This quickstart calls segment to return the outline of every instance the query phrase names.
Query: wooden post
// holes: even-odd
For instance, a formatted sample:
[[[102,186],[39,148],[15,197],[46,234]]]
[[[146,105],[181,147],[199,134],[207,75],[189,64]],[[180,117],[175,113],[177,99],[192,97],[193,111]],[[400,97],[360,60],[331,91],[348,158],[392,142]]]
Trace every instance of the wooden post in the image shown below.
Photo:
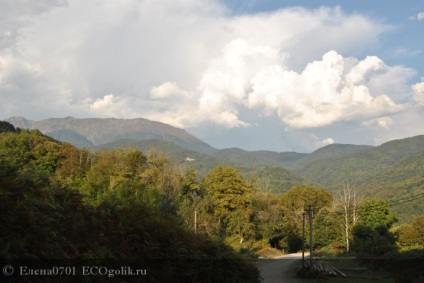
[[[302,224],[303,222],[302,231],[302,270],[305,266],[304,261],[305,245],[305,210],[302,214]]]
[[[194,213],[194,233],[197,234],[197,208],[195,208]]]
[[[312,271],[313,265],[313,209],[311,205],[309,205],[308,210],[309,215],[310,233],[310,268]]]

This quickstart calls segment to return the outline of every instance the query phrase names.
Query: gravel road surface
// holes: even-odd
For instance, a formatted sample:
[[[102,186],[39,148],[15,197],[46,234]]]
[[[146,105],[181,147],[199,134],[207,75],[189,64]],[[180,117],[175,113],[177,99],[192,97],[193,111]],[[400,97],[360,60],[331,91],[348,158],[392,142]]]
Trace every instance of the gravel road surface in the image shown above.
[[[257,263],[258,268],[260,271],[264,283],[296,283],[305,282],[305,281],[295,276],[297,271],[301,264],[302,253],[297,253],[295,254],[291,254],[280,256],[270,259],[260,259]],[[305,253],[305,260],[309,259]]]

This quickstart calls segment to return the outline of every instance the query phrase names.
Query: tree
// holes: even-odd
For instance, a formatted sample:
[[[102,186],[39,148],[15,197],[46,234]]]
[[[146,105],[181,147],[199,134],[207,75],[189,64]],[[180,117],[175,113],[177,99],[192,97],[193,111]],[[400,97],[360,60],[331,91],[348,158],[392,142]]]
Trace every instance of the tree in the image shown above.
[[[284,194],[281,199],[280,204],[282,214],[286,221],[293,223],[296,227],[300,228],[302,221],[302,214],[309,206],[313,207],[316,213],[320,211],[323,208],[330,205],[332,202],[332,197],[330,193],[323,189],[319,189],[312,186],[302,187],[296,186]]]
[[[86,175],[84,181],[79,189],[81,193],[85,196],[84,200],[89,203],[96,205],[102,202],[104,197],[110,189],[113,189],[112,183],[113,177],[113,173],[114,167],[116,163],[116,153],[112,151],[103,150],[95,154],[94,161]]]
[[[332,244],[333,247],[339,249],[344,245],[341,242],[340,224],[335,221],[335,217],[334,212],[331,207],[325,207],[319,211],[319,213],[315,216],[314,223],[314,240],[315,246],[319,247],[323,247]]]
[[[337,198],[336,198],[334,218],[336,222],[341,224],[344,229],[344,234],[346,249],[347,253],[350,249],[350,232],[353,225],[355,225],[359,217],[358,212],[358,208],[361,201],[361,197],[359,196],[355,187],[352,187],[348,184],[343,186],[339,193]],[[343,217],[340,221],[338,215],[342,215]]]
[[[197,178],[197,172],[194,170],[188,170],[184,175],[182,179],[180,191],[179,196],[179,214],[185,221],[186,226],[192,228],[197,234],[198,224],[199,203],[204,195],[204,191],[201,186],[199,181]]]
[[[272,195],[273,188],[272,187],[271,180],[269,176],[261,176],[263,177],[258,177],[255,183],[257,191],[263,194],[265,197],[266,198],[270,195]]]
[[[353,236],[352,250],[361,256],[380,256],[386,253],[396,251],[396,246],[394,234],[389,230],[396,221],[396,219],[393,213],[390,209],[388,200],[378,199],[364,200],[358,209],[359,219],[352,232]]]
[[[58,158],[58,164],[57,168],[55,172],[55,177],[58,182],[65,186],[65,185],[76,189],[80,188],[84,179],[92,164],[94,155],[89,151],[85,149],[78,149],[70,144],[64,143],[60,149],[57,154]]]
[[[280,246],[288,248],[289,252],[294,252],[299,250],[301,246],[302,230],[302,215],[309,206],[313,207],[315,217],[317,217],[322,209],[329,206],[332,202],[332,195],[323,189],[319,189],[312,186],[303,187],[297,186],[286,192],[281,198],[280,209],[283,220],[281,226],[281,237],[283,242]]]
[[[175,202],[178,198],[179,190],[181,187],[182,176],[178,171],[165,156],[165,155],[152,148],[147,155],[147,164],[140,177],[140,181],[144,183],[150,189],[154,189],[158,190],[162,197],[161,210],[171,213],[176,213],[177,208]]]
[[[358,224],[353,227],[352,233],[353,235],[352,250],[357,253],[360,258],[376,257],[389,253],[396,251],[396,243],[394,235],[389,230],[385,225],[381,225],[373,227],[361,224]]]
[[[420,216],[415,219],[412,223],[401,226],[397,232],[398,234],[398,243],[401,249],[407,250],[410,249],[424,249],[424,216]]]
[[[253,226],[251,220],[250,221],[253,212],[250,206],[253,190],[251,184],[246,182],[238,171],[232,167],[225,167],[217,166],[208,173],[204,179],[204,184],[211,199],[215,207],[214,212],[215,216],[218,217],[220,222],[228,234],[232,235],[237,234],[242,238],[254,235]]]
[[[373,228],[377,227],[382,225],[390,229],[397,220],[391,209],[389,207],[389,201],[382,199],[370,199],[362,202],[362,203],[359,207],[358,213],[359,215],[359,219],[358,223]]]
[[[0,157],[2,162],[0,164],[0,175],[7,174],[13,172],[30,176],[34,181],[40,185],[47,182],[50,176],[55,170],[57,165],[58,157],[57,153],[62,145],[60,144],[36,130],[31,131],[11,132],[0,133]]]
[[[282,216],[280,212],[280,201],[278,197],[273,194],[269,193],[265,191],[256,191],[252,198],[252,206],[254,213],[254,220],[258,235],[257,234],[258,238],[263,239],[269,239],[280,236],[279,235],[278,231]]]
[[[14,132],[16,131],[14,126],[10,123],[5,121],[0,121],[0,133],[7,132]]]
[[[225,217],[229,213],[239,208],[246,208],[250,202],[250,197],[253,192],[251,185],[246,182],[238,171],[232,167],[224,167],[218,166],[211,170],[204,178],[204,183],[208,191],[217,208],[216,210],[218,215]]]

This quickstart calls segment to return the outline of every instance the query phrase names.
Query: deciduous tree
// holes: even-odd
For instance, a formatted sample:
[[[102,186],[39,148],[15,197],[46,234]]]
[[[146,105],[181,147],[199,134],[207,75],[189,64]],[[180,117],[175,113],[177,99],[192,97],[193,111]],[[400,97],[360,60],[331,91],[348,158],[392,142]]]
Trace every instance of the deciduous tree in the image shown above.
[[[251,202],[251,198],[253,191],[251,184],[246,182],[238,171],[232,167],[224,167],[218,166],[211,170],[204,178],[204,183],[208,193],[215,207],[214,210],[215,216],[219,218],[220,223],[224,225],[227,233],[230,235],[238,235],[242,238],[254,235],[253,226],[251,220],[253,212],[250,206]]]

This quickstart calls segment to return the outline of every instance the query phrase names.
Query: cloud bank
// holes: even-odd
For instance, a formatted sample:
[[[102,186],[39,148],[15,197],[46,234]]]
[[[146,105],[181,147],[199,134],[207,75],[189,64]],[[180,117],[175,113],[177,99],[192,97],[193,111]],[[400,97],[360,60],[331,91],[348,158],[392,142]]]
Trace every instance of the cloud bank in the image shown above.
[[[198,0],[171,1],[161,0],[43,1],[38,4],[28,0],[17,3],[8,1],[0,3],[0,16],[9,15],[0,19],[0,89],[2,118],[19,115],[34,119],[72,115],[78,117],[109,117],[126,118],[143,117],[195,130],[210,124],[230,128],[254,128],[259,124],[258,117],[278,117],[281,129],[288,131],[316,129],[344,122],[370,127],[391,128],[395,123],[394,116],[423,105],[423,83],[409,85],[415,71],[404,66],[389,66],[376,56],[362,56],[379,44],[379,37],[392,27],[358,14],[346,14],[339,7],[310,10],[298,7],[257,14],[233,15],[224,4],[217,1]],[[325,136],[319,138],[312,131],[309,136],[318,143],[333,143],[333,137]]]

